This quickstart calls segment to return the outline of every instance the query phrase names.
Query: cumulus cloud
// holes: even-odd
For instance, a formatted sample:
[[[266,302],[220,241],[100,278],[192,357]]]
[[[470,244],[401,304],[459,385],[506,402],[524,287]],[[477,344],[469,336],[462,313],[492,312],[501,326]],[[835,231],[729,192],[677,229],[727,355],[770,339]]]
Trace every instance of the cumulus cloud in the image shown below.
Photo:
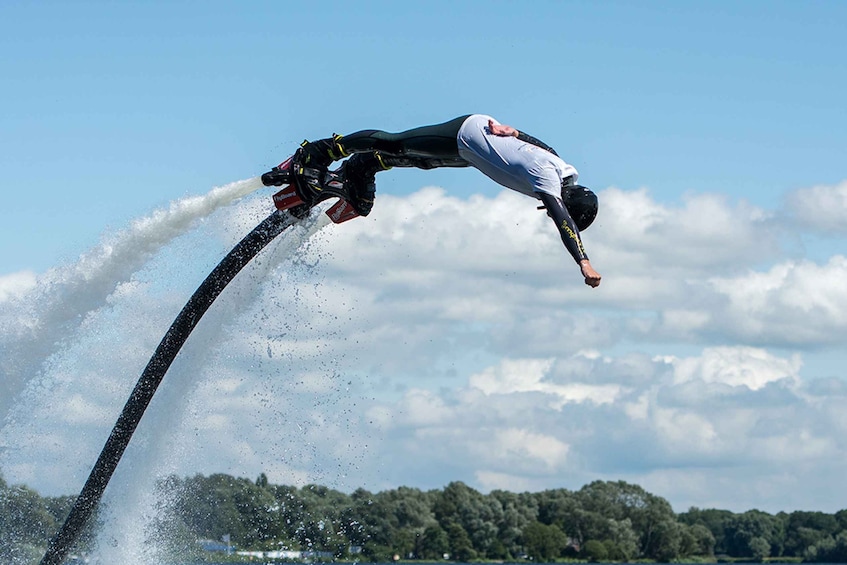
[[[597,250],[596,256],[631,275],[653,274],[658,280],[670,275],[677,277],[712,271],[730,271],[745,263],[779,256],[778,226],[771,221],[773,214],[742,201],[733,203],[726,196],[715,194],[693,194],[686,197],[680,207],[661,204],[652,199],[646,189],[629,191],[611,188],[601,192],[602,215],[595,235],[590,228],[585,236]]]
[[[847,235],[847,181],[843,181],[835,186],[822,185],[798,189],[788,194],[785,199],[785,205],[786,213],[806,228],[826,233]]]
[[[344,293],[353,305],[386,309],[410,319],[436,312],[435,321],[485,325],[487,338],[517,356],[569,354],[587,347],[609,347],[625,335],[681,341],[742,339],[757,345],[826,343],[843,324],[839,313],[847,310],[838,280],[841,275],[839,258],[823,266],[806,261],[792,278],[780,274],[796,260],[780,262],[781,223],[772,221],[772,214],[742,202],[734,203],[715,195],[693,195],[676,207],[653,202],[646,190],[628,192],[611,188],[600,193],[608,223],[600,223],[583,235],[596,267],[606,275],[600,289],[588,292],[544,214],[537,213],[526,198],[505,191],[493,199],[474,198],[463,200],[447,197],[438,189],[426,189],[406,199],[382,197],[380,212],[345,231],[336,230],[326,236],[333,254],[324,263],[330,281],[345,280]],[[786,324],[771,325],[781,309],[789,318],[796,312],[782,307],[791,295],[804,296],[814,289],[814,304],[828,322],[826,331],[790,329]],[[441,327],[419,325],[420,339],[437,339]],[[622,318],[621,309],[640,313]]]
[[[806,260],[783,262],[764,272],[750,272],[743,276],[711,279],[710,283],[716,292],[728,301],[723,310],[721,317],[736,336],[751,342],[805,345],[840,343],[847,330],[847,271],[847,258],[836,254],[824,266]]]
[[[526,429],[509,428],[503,430],[499,430],[493,439],[499,455],[501,457],[508,453],[513,453],[518,456],[525,457],[535,460],[540,464],[549,469],[554,469],[565,463],[570,446],[552,435],[530,431]]]
[[[797,356],[784,357],[761,349],[745,347],[705,348],[698,356],[654,358],[646,364],[643,357],[628,355],[618,358],[588,358],[591,375],[605,370],[606,377],[622,383],[612,396],[593,399],[589,396],[562,404],[562,387],[543,386],[543,379],[550,376],[554,366],[546,359],[505,361],[469,377],[462,390],[427,394],[429,406],[451,406],[450,410],[437,410],[438,418],[419,420],[411,430],[401,414],[410,397],[383,406],[387,435],[407,439],[391,445],[404,447],[394,458],[412,461],[430,474],[451,480],[438,469],[443,460],[455,462],[451,472],[474,478],[490,488],[499,488],[514,478],[527,489],[554,488],[566,477],[567,486],[578,489],[582,481],[600,477],[625,479],[644,484],[659,485],[658,477],[674,473],[701,477],[708,468],[712,486],[724,472],[735,473],[738,466],[748,467],[746,480],[802,488],[810,465],[829,466],[846,451],[842,433],[845,419],[834,412],[841,400],[815,396],[812,400],[798,374],[801,365]],[[744,481],[723,483],[719,494],[701,492],[695,483],[688,492],[676,485],[658,492],[673,492],[681,504],[701,504],[706,500],[721,507],[743,510],[756,506],[780,509],[772,500],[757,500]],[[829,509],[833,503],[824,496],[806,503]],[[651,379],[626,379],[634,365]],[[432,462],[431,445],[438,445],[437,462]],[[569,376],[577,379],[582,369]],[[401,463],[400,473],[409,470]]]
[[[565,404],[574,403],[591,402],[597,404],[611,403],[620,395],[621,386],[613,384],[596,384],[591,382],[589,376],[582,382],[558,382],[547,378],[554,359],[542,360],[511,360],[505,359],[496,367],[492,367],[470,377],[470,386],[478,389],[487,395],[498,394],[505,395],[524,392],[540,392],[552,398],[551,407],[560,410]]]
[[[843,294],[841,258],[837,255],[824,264],[794,259],[780,261],[780,239],[793,228],[772,220],[773,214],[741,202],[735,204],[721,197],[706,195],[688,197],[680,208],[653,202],[645,190],[628,193],[612,188],[601,193],[607,215],[624,220],[586,232],[585,239],[599,269],[607,274],[599,291],[586,293],[568,262],[558,262],[563,252],[544,215],[530,215],[511,231],[536,234],[536,249],[544,249],[547,257],[529,259],[526,274],[492,273],[498,276],[485,278],[485,267],[477,268],[474,263],[479,253],[471,253],[462,265],[471,270],[461,280],[466,287],[448,284],[433,273],[410,272],[418,285],[394,287],[394,292],[420,292],[426,283],[425,298],[438,292],[443,301],[418,303],[427,310],[457,303],[465,320],[483,316],[489,324],[489,337],[516,355],[564,355],[592,345],[607,347],[628,335],[645,339],[716,343],[739,340],[756,345],[807,346],[832,344],[843,331],[842,314],[847,308]],[[398,208],[385,214],[391,218],[408,217],[415,223],[416,208],[397,200]],[[498,265],[512,264],[514,249],[498,257]],[[811,311],[824,323],[798,324]],[[445,218],[455,232],[462,224],[461,217]],[[621,309],[641,312],[636,316],[620,317]],[[391,275],[397,281],[404,269],[402,262]],[[552,339],[534,339],[539,335],[559,336],[557,347]],[[372,237],[380,232],[379,220],[374,221]],[[438,223],[441,214],[436,214],[425,224]],[[408,240],[409,248],[417,249],[418,239]],[[502,246],[491,246],[490,253],[501,253]],[[514,206],[522,206],[525,202],[515,196]],[[520,343],[523,351],[510,350]],[[464,215],[475,215],[469,206]],[[496,225],[496,219],[489,219],[487,225]],[[348,244],[357,245],[355,235]]]
[[[716,347],[705,350],[702,356],[695,358],[673,359],[669,361],[674,367],[674,384],[696,381],[723,384],[733,387],[743,386],[751,390],[759,390],[769,383],[787,379],[797,380],[801,364],[800,356],[796,354],[789,359],[777,358],[765,350],[747,347]]]
[[[506,191],[491,197],[454,198],[432,187],[403,198],[379,195],[373,215],[337,226],[322,220],[285,233],[240,274],[202,321],[165,380],[128,455],[148,473],[226,472],[249,477],[264,472],[275,482],[377,488],[406,484],[427,488],[462,479],[480,488],[577,488],[597,478],[633,480],[683,504],[715,504],[741,510],[766,504],[756,497],[782,488],[803,489],[809,468],[825,468],[835,478],[844,454],[847,422],[840,407],[847,392],[840,378],[810,381],[803,376],[804,362],[817,349],[836,348],[845,329],[844,258],[838,254],[821,263],[785,255],[778,245],[784,233],[768,211],[713,195],[693,195],[678,204],[658,204],[647,191],[602,190],[603,216],[585,235],[587,249],[605,282],[596,290],[586,287],[548,219],[529,198]],[[171,320],[203,276],[230,247],[270,211],[262,198],[223,210],[185,238],[177,238],[93,309],[43,371],[49,387],[31,400],[2,433],[4,475],[50,492],[67,492],[83,480],[130,389]],[[832,495],[808,499],[815,507],[828,509]],[[847,494],[840,482],[832,482],[832,492]],[[751,480],[768,487],[751,491]],[[140,482],[124,475],[124,485]]]

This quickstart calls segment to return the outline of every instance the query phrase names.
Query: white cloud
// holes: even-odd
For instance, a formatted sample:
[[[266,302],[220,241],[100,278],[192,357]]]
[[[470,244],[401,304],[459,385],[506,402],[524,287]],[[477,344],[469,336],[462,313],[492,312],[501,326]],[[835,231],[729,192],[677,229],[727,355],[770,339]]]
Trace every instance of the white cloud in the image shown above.
[[[763,210],[711,196],[692,196],[679,206],[656,204],[646,191],[603,190],[604,220],[585,234],[589,252],[606,279],[599,289],[587,289],[546,216],[528,199],[505,191],[494,198],[455,199],[434,188],[404,198],[381,196],[372,216],[322,230],[325,222],[279,237],[231,284],[207,314],[169,372],[127,455],[136,464],[148,460],[149,473],[227,472],[248,477],[265,471],[273,482],[377,488],[406,484],[428,488],[463,479],[480,488],[576,488],[595,478],[626,478],[688,503],[722,502],[740,510],[762,505],[755,497],[784,488],[805,489],[804,474],[846,454],[847,421],[841,408],[847,390],[840,379],[808,383],[802,378],[803,360],[815,353],[781,346],[827,347],[845,332],[844,257],[836,256],[821,264],[780,256],[778,227]],[[68,492],[84,478],[129,391],[165,330],[199,281],[225,252],[269,211],[264,201],[252,200],[220,213],[188,237],[174,241],[91,311],[49,361],[33,395],[15,396],[21,409],[2,433],[4,474],[50,492]],[[71,416],[54,409],[73,398],[85,400]],[[198,241],[203,241],[204,258],[194,264]],[[709,490],[718,484],[726,494],[718,500]],[[757,491],[746,486],[751,480],[767,486]]]
[[[550,398],[551,406],[559,410],[569,403],[591,402],[597,404],[612,403],[622,391],[619,385],[607,384],[599,385],[589,382],[556,383],[547,378],[553,365],[553,360],[536,360],[532,359],[514,360],[505,359],[496,367],[491,367],[480,373],[471,376],[469,380],[470,386],[478,389],[487,395],[499,394],[504,395],[516,393],[539,392]]]
[[[552,366],[553,360],[528,360],[503,360],[498,367],[490,367],[481,373],[470,376],[470,385],[480,390],[487,395],[494,394],[507,394],[515,392],[522,392],[540,390],[546,387],[541,381]]]
[[[681,308],[677,309],[670,308],[662,312],[662,322],[669,332],[673,332],[679,335],[689,335],[693,332],[706,328],[712,319],[711,313],[705,310],[685,309]]]
[[[623,406],[625,413],[631,420],[646,420],[649,415],[649,397],[647,393],[642,393],[635,401],[624,403]]]
[[[584,234],[595,265],[606,275],[600,289],[586,289],[574,264],[563,248],[548,218],[535,210],[531,200],[504,190],[492,200],[479,197],[463,200],[445,196],[441,189],[425,189],[405,199],[381,195],[379,213],[324,232],[319,255],[327,292],[342,310],[351,307],[371,320],[361,337],[376,347],[400,332],[412,347],[427,341],[436,342],[458,324],[484,329],[509,357],[569,354],[586,347],[609,347],[629,333],[646,341],[659,337],[673,341],[741,339],[757,345],[829,343],[843,326],[840,313],[847,311],[840,282],[841,269],[835,258],[822,268],[808,262],[802,270],[810,274],[794,281],[779,276],[779,264],[764,273],[750,268],[758,264],[766,266],[779,257],[780,229],[786,229],[766,211],[714,195],[692,195],[679,208],[652,202],[646,190],[627,192],[616,189],[602,190],[601,197],[608,220]],[[816,323],[806,329],[771,323],[781,307],[791,318],[794,314],[780,303],[790,296],[803,297],[812,293],[828,324],[820,332]],[[417,321],[398,330],[386,320],[390,317]],[[643,314],[621,315],[622,310]]]
[[[769,383],[787,379],[794,381],[798,380],[798,374],[802,364],[800,356],[796,354],[789,359],[779,358],[762,349],[746,347],[715,347],[704,350],[702,356],[694,358],[675,359],[671,362],[674,367],[674,380],[676,384],[697,380],[707,383],[719,383],[735,387],[743,386],[753,390],[760,389]]]
[[[470,375],[457,389],[411,394],[395,404],[382,403],[383,409],[397,414],[384,420],[384,433],[393,449],[392,459],[397,462],[395,482],[411,471],[409,465],[441,485],[450,480],[474,478],[487,488],[502,488],[504,484],[525,484],[537,489],[558,486],[578,488],[585,480],[625,478],[634,482],[657,485],[656,478],[681,469],[715,485],[714,479],[745,466],[747,474],[725,484],[718,498],[697,481],[686,490],[676,485],[656,492],[673,492],[675,499],[690,504],[718,500],[722,506],[737,510],[768,506],[772,510],[797,508],[780,506],[776,499],[755,499],[756,491],[747,488],[747,481],[789,485],[802,490],[809,467],[826,466],[847,453],[843,431],[847,422],[837,408],[844,398],[810,395],[799,376],[800,358],[747,347],[706,348],[698,354],[685,357],[658,357],[646,365],[641,356],[578,358],[556,360],[510,360]],[[617,393],[606,401],[558,402],[568,386],[561,383],[605,370],[603,377],[617,383]],[[410,397],[425,396],[425,410],[433,406],[433,418],[402,419]],[[831,508],[831,501],[816,496],[817,507]]]
[[[807,228],[827,233],[847,235],[847,181],[843,181],[835,186],[820,185],[808,188],[797,189],[787,195],[785,203],[787,214],[793,217]]]
[[[656,409],[654,416],[654,424],[659,437],[665,447],[677,451],[682,450],[688,452],[712,452],[715,448],[714,443],[718,438],[718,434],[710,422],[704,417],[693,412],[676,409]]]
[[[598,229],[590,228],[584,236],[590,241],[589,251],[596,241],[596,256],[599,262],[609,264],[629,275],[648,276],[658,281],[688,273],[706,272],[710,270],[727,271],[752,260],[758,261],[778,255],[777,227],[771,220],[770,213],[744,202],[732,203],[724,196],[716,194],[690,194],[679,208],[653,202],[646,190],[628,191],[611,188],[600,193],[602,216],[598,216]]]
[[[527,429],[507,428],[497,432],[493,438],[491,448],[498,458],[519,457],[525,457],[535,461],[549,469],[556,469],[561,465],[565,464],[569,448],[568,444],[552,436],[546,434],[533,432]]]
[[[830,258],[826,264],[819,265],[810,261],[789,261],[778,264],[764,272],[751,272],[743,276],[711,279],[711,286],[729,301],[721,318],[728,323],[728,332],[738,337],[762,343],[815,344],[840,343],[847,332],[847,279],[847,258],[838,254]]]
[[[402,406],[404,424],[408,426],[428,426],[435,425],[448,419],[451,417],[450,411],[445,404],[442,398],[430,391],[418,389],[412,389],[405,394]]]

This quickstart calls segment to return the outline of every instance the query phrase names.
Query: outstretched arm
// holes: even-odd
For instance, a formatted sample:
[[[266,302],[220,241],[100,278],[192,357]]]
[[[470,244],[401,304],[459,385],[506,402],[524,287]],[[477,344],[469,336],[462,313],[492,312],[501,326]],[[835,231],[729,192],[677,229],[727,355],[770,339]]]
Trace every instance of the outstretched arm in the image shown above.
[[[534,137],[527,134],[516,129],[511,126],[500,124],[496,124],[493,120],[489,120],[488,128],[491,134],[501,136],[511,136],[541,148],[553,154],[558,156],[555,150],[550,146]]]
[[[592,287],[597,287],[601,280],[601,275],[594,270],[585,251],[577,228],[561,199],[553,195],[545,193],[538,193],[541,200],[545,206],[548,214],[554,221],[560,233],[561,238],[565,246],[579,265],[586,284]]]

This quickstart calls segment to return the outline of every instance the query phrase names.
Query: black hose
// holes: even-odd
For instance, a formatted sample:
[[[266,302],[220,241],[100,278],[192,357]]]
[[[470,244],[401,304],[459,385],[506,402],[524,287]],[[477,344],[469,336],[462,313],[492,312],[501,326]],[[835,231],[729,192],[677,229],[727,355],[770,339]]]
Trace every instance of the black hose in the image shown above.
[[[82,530],[99,502],[108,483],[144,413],[166,372],[194,328],[214,301],[242,268],[279,234],[298,220],[287,213],[277,211],[271,214],[238,243],[204,280],[175,319],[148,363],[131,394],[85,484],[60,530],[51,541],[39,565],[61,565]]]

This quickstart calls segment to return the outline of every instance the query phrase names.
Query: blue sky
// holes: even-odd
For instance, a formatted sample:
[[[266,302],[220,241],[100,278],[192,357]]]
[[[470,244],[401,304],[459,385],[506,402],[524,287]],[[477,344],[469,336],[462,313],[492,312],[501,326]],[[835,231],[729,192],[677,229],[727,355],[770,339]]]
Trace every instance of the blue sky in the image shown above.
[[[777,510],[842,508],[847,445],[843,335],[847,335],[847,261],[843,252],[847,230],[847,46],[844,2],[431,2],[304,2],[298,8],[272,2],[6,2],[0,9],[0,99],[0,180],[3,192],[0,309],[7,362],[0,414],[11,418],[0,433],[0,465],[5,477],[53,493],[75,492],[153,347],[196,285],[227,250],[270,210],[269,189],[245,198],[253,178],[286,158],[302,140],[369,128],[397,131],[474,112],[490,114],[551,144],[601,196],[601,216],[583,236],[593,264],[605,277],[599,289],[589,290],[534,202],[501,189],[475,170],[391,171],[379,175],[376,209],[367,219],[288,235],[240,279],[198,330],[203,350],[187,350],[166,383],[151,429],[139,431],[158,451],[137,474],[223,472],[287,483],[323,482],[340,488],[435,487],[460,479],[479,489],[577,488],[596,478],[637,482],[682,510],[690,506]],[[46,381],[51,392],[41,404],[30,393]]]
[[[116,227],[140,211],[223,182],[253,176],[283,159],[304,138],[373,127],[395,131],[471,112],[489,113],[530,132],[558,148],[592,186],[647,187],[661,200],[677,199],[681,191],[716,190],[766,206],[788,188],[839,182],[847,121],[843,103],[845,60],[840,28],[847,10],[841,2],[795,3],[537,2],[519,7],[510,2],[359,3],[339,2],[306,3],[294,8],[273,3],[196,3],[17,2],[4,4],[0,43],[7,54],[0,63],[4,78],[0,174],[7,200],[2,232],[19,243],[4,254],[4,270],[44,269],[96,239],[105,226]],[[401,194],[426,181],[447,185],[451,192],[487,190],[486,182],[465,171],[384,175],[380,189]]]

